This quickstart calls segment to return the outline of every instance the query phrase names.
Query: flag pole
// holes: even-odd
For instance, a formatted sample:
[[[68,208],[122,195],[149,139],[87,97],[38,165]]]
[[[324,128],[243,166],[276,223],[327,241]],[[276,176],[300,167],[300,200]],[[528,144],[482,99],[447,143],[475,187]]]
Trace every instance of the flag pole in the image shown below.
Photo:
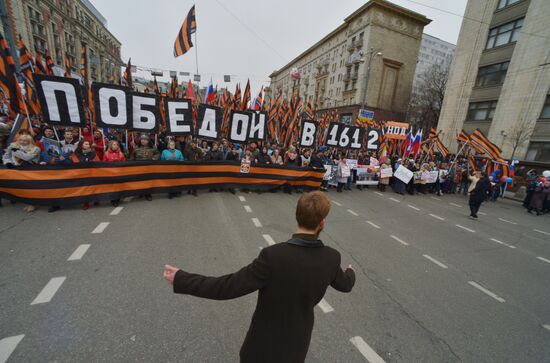
[[[197,35],[197,31],[196,28],[194,33],[195,41],[195,49],[196,67],[196,74],[199,75],[198,58],[198,48]],[[199,83],[200,86],[200,81],[198,81]],[[199,91],[200,93],[200,89],[199,87]]]

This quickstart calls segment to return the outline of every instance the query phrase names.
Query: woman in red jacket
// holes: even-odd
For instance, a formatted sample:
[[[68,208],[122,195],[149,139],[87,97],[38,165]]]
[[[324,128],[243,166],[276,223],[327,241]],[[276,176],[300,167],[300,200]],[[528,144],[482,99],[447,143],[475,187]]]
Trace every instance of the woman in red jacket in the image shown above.
[[[103,157],[103,161],[110,162],[121,162],[126,160],[124,155],[120,149],[119,141],[113,140],[109,142],[107,151],[105,152]],[[113,207],[117,207],[120,203],[120,199],[115,199],[117,200],[111,200],[111,204]]]

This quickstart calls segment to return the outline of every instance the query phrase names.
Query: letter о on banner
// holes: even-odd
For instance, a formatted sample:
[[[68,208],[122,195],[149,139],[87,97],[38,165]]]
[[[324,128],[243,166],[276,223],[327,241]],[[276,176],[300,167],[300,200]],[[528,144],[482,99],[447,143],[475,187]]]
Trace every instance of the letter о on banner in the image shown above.
[[[189,99],[181,99],[165,98],[164,103],[166,117],[167,135],[175,136],[192,135],[194,131],[194,126],[192,110],[192,101]]]
[[[199,104],[197,123],[197,128],[196,135],[202,138],[217,141],[222,122],[223,114],[223,110],[222,108],[205,104]]]
[[[364,129],[361,127],[356,127],[343,124],[335,122],[331,122],[329,126],[326,140],[325,145],[330,146],[342,148],[360,149],[362,145],[361,141],[363,137]]]
[[[380,131],[378,128],[374,128],[368,127],[367,132],[367,149],[370,150],[378,150],[380,141]]]
[[[230,125],[228,137],[229,140],[234,143],[245,143],[248,139],[249,135],[249,131],[251,120],[253,116],[251,112],[231,111],[230,120]]]
[[[37,74],[33,74],[35,84],[43,118],[43,121],[52,126],[62,126],[85,127],[86,121],[83,105],[83,98],[81,92],[81,87],[77,79]]]
[[[316,141],[317,131],[319,123],[315,121],[309,120],[303,120],[301,129],[300,140],[300,146],[305,147],[311,147],[315,145]]]

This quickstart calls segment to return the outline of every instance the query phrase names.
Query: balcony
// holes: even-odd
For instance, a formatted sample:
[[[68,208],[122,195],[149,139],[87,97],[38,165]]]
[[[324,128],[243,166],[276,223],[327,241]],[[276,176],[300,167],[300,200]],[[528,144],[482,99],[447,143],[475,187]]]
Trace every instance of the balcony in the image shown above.
[[[44,40],[46,40],[46,35],[42,27],[36,26],[38,25],[33,25],[32,28],[32,33],[33,35],[38,37]]]
[[[322,69],[324,70],[320,70],[315,76],[316,78],[320,78],[323,77],[328,76],[329,72],[327,69]]]
[[[351,74],[351,79],[353,80],[357,80],[358,78],[358,71],[356,71]]]
[[[351,78],[351,74],[350,73],[346,73],[343,78],[344,83],[345,82],[349,82]]]
[[[359,39],[354,42],[353,43],[354,47],[358,49],[363,47],[363,39],[361,38]]]

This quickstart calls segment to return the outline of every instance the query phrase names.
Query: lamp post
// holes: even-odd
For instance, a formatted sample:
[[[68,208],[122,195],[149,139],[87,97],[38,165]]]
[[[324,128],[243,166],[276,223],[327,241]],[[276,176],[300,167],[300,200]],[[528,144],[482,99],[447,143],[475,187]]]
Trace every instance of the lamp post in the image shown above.
[[[365,88],[363,92],[362,103],[362,109],[364,109],[365,108],[367,92],[368,90],[368,85],[370,77],[371,66],[374,56],[383,56],[382,49],[383,48],[375,49],[371,47],[368,53],[367,54],[368,60],[367,67],[367,71],[365,79],[366,79],[365,84]]]

